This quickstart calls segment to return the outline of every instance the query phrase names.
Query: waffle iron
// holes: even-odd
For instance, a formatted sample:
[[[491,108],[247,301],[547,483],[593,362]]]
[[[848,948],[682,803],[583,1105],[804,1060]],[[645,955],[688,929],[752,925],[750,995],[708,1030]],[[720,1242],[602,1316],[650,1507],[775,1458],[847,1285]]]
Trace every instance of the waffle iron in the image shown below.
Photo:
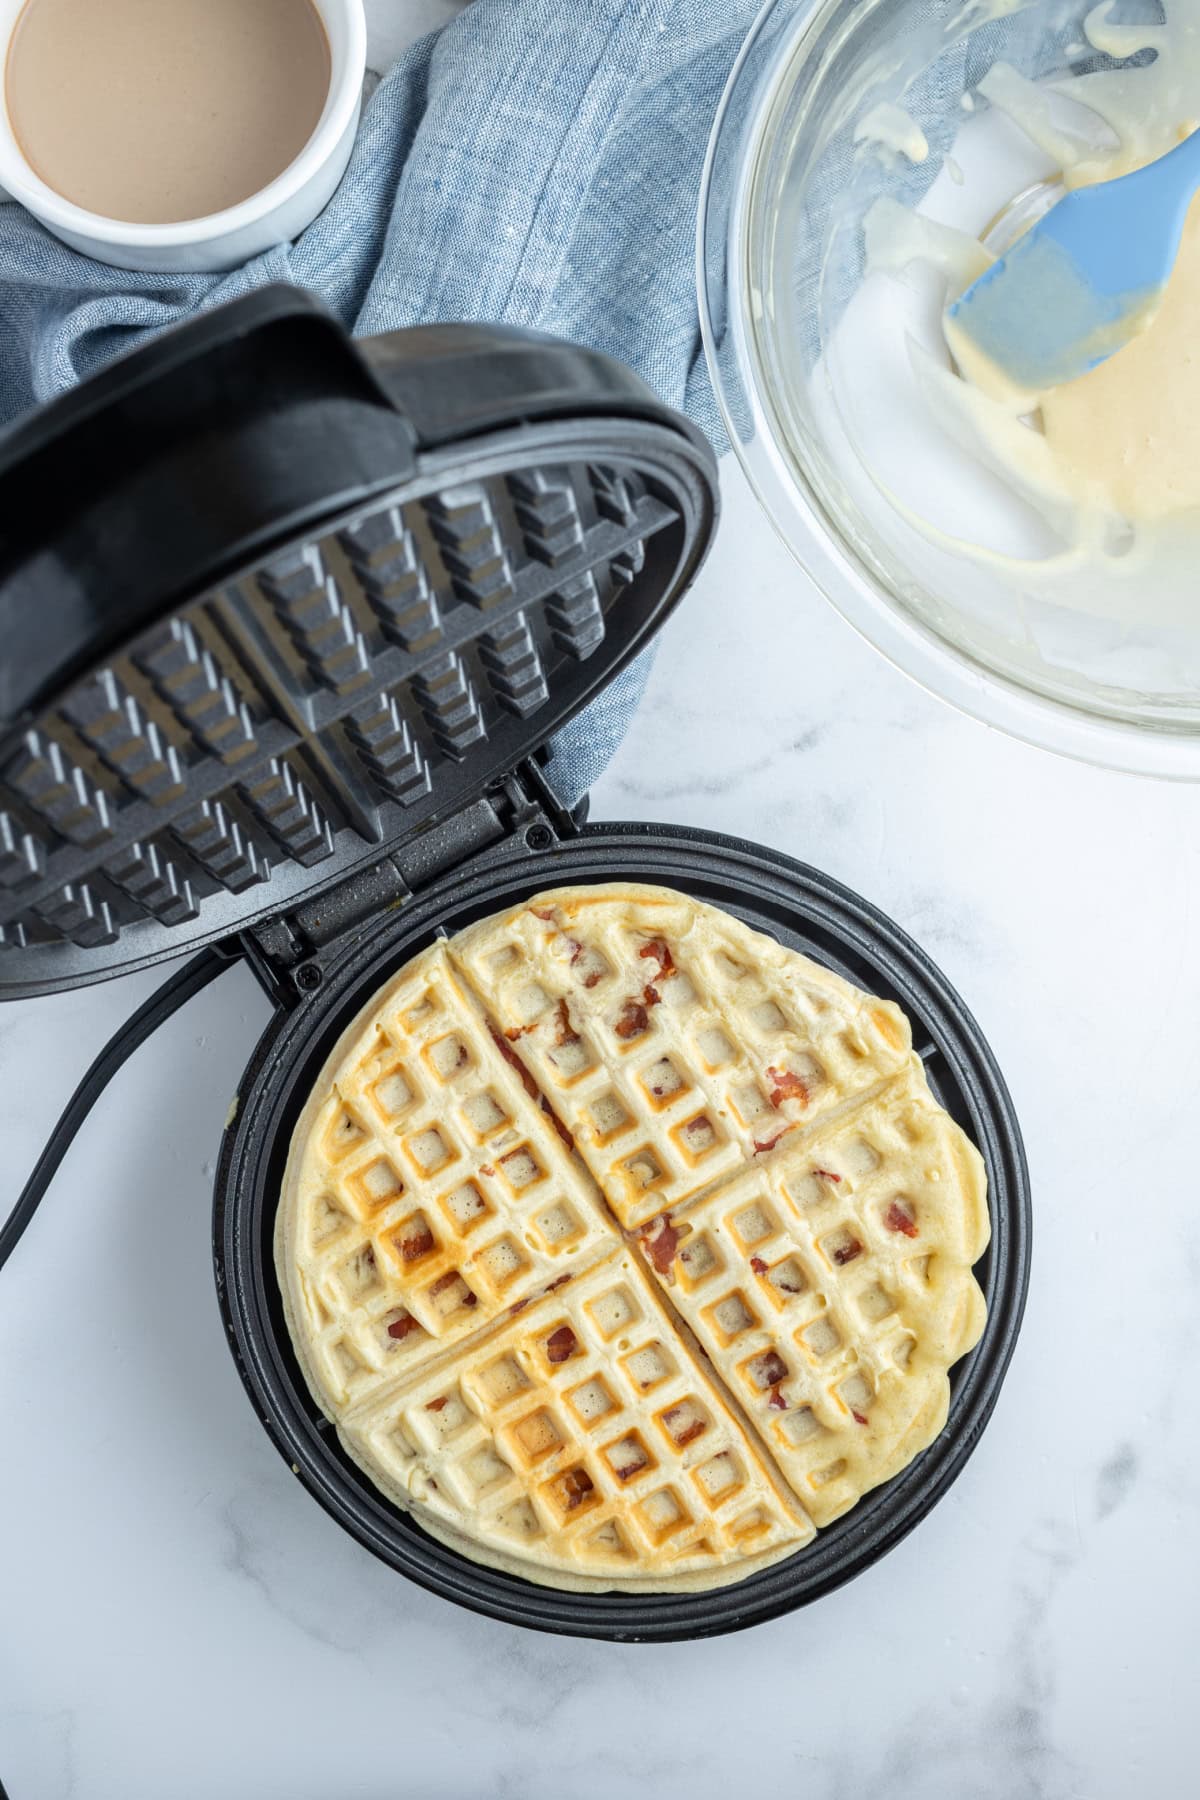
[[[212,1253],[229,1344],[256,1414],[304,1488],[364,1546],[413,1581],[470,1609],[529,1628],[629,1642],[689,1638],[739,1629],[800,1606],[865,1570],[925,1516],[961,1471],[991,1413],[1016,1340],[1029,1276],[1029,1191],[1020,1134],[1003,1080],[972,1015],[926,955],[882,913],[823,874],[757,845],[695,829],[592,823],[557,790],[548,740],[645,646],[695,576],[716,527],[717,469],[705,440],[621,365],[589,350],[508,328],[444,324],[353,342],[313,299],[281,287],[258,291],[160,338],[39,413],[0,444],[0,997],[47,994],[199,950],[177,985],[177,998],[244,956],[272,1002],[273,1015],[236,1089],[215,1178]],[[993,1240],[977,1270],[989,1310],[981,1343],[953,1369],[949,1424],[929,1450],[791,1558],[729,1588],[679,1595],[570,1594],[476,1565],[430,1538],[351,1463],[308,1391],[291,1348],[273,1268],[274,1212],[293,1124],[329,1049],[369,996],[431,940],[552,885],[615,879],[665,883],[718,906],[906,1009],[936,1097],[980,1147],[987,1166]],[[163,1011],[152,1002],[137,1017],[143,1038]]]

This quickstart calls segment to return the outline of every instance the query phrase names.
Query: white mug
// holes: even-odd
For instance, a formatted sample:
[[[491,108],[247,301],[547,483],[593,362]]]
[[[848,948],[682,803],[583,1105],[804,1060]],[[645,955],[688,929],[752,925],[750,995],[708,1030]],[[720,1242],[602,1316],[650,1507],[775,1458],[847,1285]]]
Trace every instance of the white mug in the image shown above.
[[[366,63],[366,29],[362,0],[313,0],[327,33],[332,56],[328,97],[314,133],[296,159],[271,183],[244,201],[203,218],[162,224],[137,224],[114,220],[71,203],[41,180],[26,161],[17,142],[3,99],[3,73],[8,45],[25,0],[0,0],[0,197],[18,201],[69,246],[108,264],[145,271],[215,271],[230,268],[299,234],[327,204],[347,166],[358,123]]]

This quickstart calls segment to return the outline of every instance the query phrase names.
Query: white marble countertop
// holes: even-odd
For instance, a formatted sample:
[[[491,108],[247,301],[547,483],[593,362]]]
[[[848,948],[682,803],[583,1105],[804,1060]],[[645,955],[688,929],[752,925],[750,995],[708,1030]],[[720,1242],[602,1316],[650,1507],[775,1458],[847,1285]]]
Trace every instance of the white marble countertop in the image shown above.
[[[803,1612],[738,1636],[694,1645],[621,1647],[536,1637],[466,1614],[408,1584],[362,1551],[304,1494],[255,1422],[223,1340],[210,1263],[210,1180],[229,1097],[268,1011],[248,973],[234,969],[187,1008],[127,1066],[82,1131],[0,1287],[0,1772],[13,1800],[397,1800],[559,1800],[653,1793],[663,1800],[710,1800],[753,1789],[827,1800],[1112,1800],[1196,1792],[1192,1716],[1200,1583],[1200,1213],[1196,1201],[1196,894],[1200,889],[1200,793],[1074,766],[997,736],[909,686],[851,633],[796,570],[726,462],[724,527],[700,583],[665,631],[647,702],[594,797],[594,817],[680,821],[749,836],[817,864],[884,907],[939,959],[990,1035],[1022,1117],[1035,1188],[1034,1278],[1022,1339],[991,1425],[952,1493],[898,1549],[859,1580]],[[14,1192],[79,1075],[113,1027],[162,978],[159,972],[0,1012],[0,1131]]]

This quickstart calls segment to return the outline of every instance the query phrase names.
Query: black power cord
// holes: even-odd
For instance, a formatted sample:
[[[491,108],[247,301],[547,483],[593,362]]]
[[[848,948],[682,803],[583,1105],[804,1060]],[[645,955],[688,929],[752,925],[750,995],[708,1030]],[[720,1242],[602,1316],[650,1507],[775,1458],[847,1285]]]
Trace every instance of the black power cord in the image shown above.
[[[5,1265],[31,1220],[79,1128],[112,1077],[135,1050],[182,1005],[232,965],[231,959],[219,949],[212,948],[200,953],[173,974],[113,1035],[90,1066],[58,1121],[16,1203],[0,1231],[0,1269]]]

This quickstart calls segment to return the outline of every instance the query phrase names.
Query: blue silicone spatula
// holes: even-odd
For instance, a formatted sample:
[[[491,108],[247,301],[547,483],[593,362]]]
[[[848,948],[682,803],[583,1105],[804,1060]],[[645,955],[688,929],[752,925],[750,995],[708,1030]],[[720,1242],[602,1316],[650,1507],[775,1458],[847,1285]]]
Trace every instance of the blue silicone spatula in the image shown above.
[[[1042,390],[1079,377],[1120,349],[1152,320],[1174,265],[1189,204],[1200,184],[1200,134],[1198,130],[1162,157],[1130,174],[1069,192],[946,309],[950,339],[965,339],[1019,389]]]

